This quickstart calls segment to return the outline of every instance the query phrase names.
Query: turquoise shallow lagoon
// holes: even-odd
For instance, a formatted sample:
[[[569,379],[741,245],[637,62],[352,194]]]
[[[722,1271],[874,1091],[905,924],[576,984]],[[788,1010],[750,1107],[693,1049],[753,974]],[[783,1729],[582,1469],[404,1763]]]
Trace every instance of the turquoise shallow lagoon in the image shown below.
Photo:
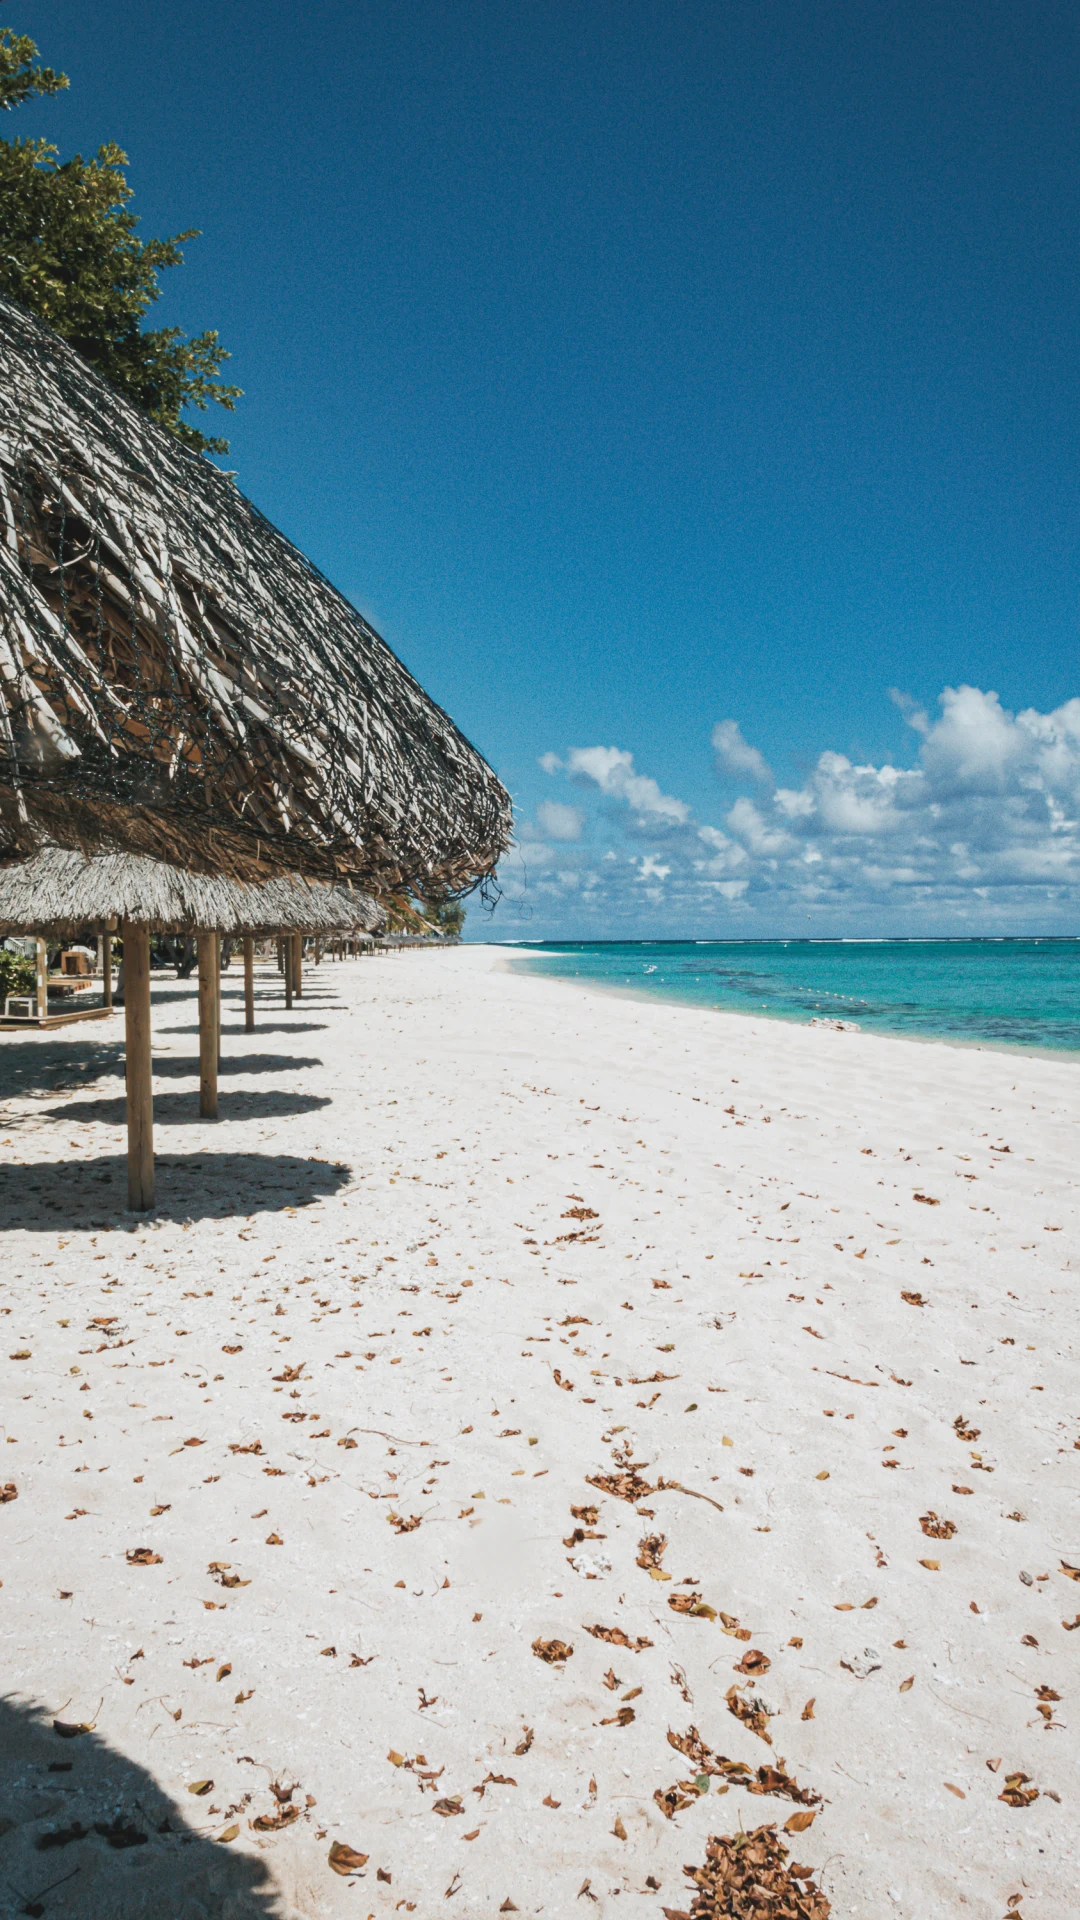
[[[666,1000],[805,1023],[815,1018],[841,1019],[881,1033],[980,1045],[1063,1050],[1080,1050],[1080,940],[1032,939],[959,941],[619,942],[511,943],[504,950],[516,965],[538,974]]]

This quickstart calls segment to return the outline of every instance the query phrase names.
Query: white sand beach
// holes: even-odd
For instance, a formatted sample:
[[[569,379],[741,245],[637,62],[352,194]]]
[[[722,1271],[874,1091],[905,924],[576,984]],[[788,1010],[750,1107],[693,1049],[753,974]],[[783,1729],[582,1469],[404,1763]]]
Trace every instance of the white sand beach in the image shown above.
[[[309,968],[303,1001],[287,1015],[276,974],[260,974],[258,1033],[245,1036],[237,969],[227,976],[220,1122],[198,1121],[195,985],[155,979],[158,1215],[124,1214],[122,1021],[0,1041],[3,1267],[0,1625],[4,1650],[0,1912],[74,1916],[304,1916],[688,1913],[708,1837],[813,1814],[787,1841],[843,1919],[1062,1919],[1076,1912],[1080,1575],[1076,1062],[884,1039],[605,996],[515,972],[494,948],[465,948]],[[335,1844],[367,1858],[350,1876],[329,1864]]]

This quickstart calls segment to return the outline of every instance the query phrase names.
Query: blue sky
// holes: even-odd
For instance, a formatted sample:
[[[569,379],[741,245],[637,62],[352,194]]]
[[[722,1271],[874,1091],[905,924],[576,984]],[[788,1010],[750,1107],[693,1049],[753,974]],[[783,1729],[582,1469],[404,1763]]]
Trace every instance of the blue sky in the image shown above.
[[[508,863],[494,936],[1078,930],[1080,784],[1077,510],[1080,476],[1077,268],[1080,17],[1072,5],[928,4],[489,0],[213,4],[205,0],[20,0],[2,13],[72,77],[70,94],[9,116],[3,134],[44,132],[67,153],[113,137],[126,148],[146,234],[202,227],[157,310],[159,320],[219,328],[246,396],[229,428],[240,484],[365,612],[503,775],[519,806],[521,852]]]

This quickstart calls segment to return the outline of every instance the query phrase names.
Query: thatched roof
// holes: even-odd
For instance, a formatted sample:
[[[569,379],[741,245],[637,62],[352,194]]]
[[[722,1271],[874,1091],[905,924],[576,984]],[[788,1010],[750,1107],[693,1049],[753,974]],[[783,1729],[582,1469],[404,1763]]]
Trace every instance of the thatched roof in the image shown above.
[[[384,912],[370,896],[342,885],[333,887],[288,874],[257,885],[189,872],[142,855],[107,853],[91,856],[50,846],[19,865],[0,868],[0,936],[19,933],[52,934],[63,937],[112,918],[140,921],[160,932],[220,931],[225,933],[378,931],[386,921]]]
[[[490,875],[511,831],[510,799],[490,768],[360,615],[210,461],[183,448],[104,381],[67,344],[13,302],[0,298],[0,852],[25,853],[41,843],[142,852],[201,870],[252,879],[290,870],[372,886],[461,891]]]

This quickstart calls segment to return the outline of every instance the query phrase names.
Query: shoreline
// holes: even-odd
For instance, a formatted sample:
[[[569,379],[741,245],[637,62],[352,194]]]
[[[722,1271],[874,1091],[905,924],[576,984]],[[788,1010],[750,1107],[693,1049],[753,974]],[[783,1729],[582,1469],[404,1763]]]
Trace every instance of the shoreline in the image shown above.
[[[597,1920],[687,1908],[708,1837],[813,1813],[795,1842],[842,1920],[959,1912],[996,1920],[1019,1885],[1034,1919],[1069,1912],[1078,1869],[1068,1682],[1080,1612],[1076,1392],[1080,1119],[1071,1075],[1038,1058],[956,1048],[859,1048],[853,1035],[602,993],[505,969],[493,948],[473,945],[306,969],[304,999],[286,1016],[276,975],[258,979],[257,1034],[244,1035],[240,982],[225,977],[221,1121],[200,1122],[193,988],[163,982],[154,1009],[160,1212],[123,1216],[121,1037],[76,1029],[0,1042],[0,1209],[8,1266],[0,1558],[5,1875],[30,1890],[79,1869],[62,1894],[64,1920],[228,1912],[233,1920],[389,1920],[404,1900],[418,1913],[572,1912],[586,1881]],[[685,1746],[691,1728],[729,1770],[699,1773]],[[94,1829],[119,1820],[144,1837],[116,1849]],[[74,1835],[55,1862],[37,1851],[47,1833]],[[780,1758],[804,1801],[769,1783]],[[1000,1799],[1017,1772],[1038,1796]]]
[[[810,1028],[813,1021],[793,1015],[714,1004],[710,1006],[701,1001],[615,983],[538,972],[528,976],[557,984],[580,987],[583,991],[633,1000],[639,1004],[679,1006],[703,1014],[715,1013],[750,1020],[758,1018],[773,1024],[800,1029]],[[937,1034],[922,1034],[846,1021],[840,1030],[862,1034],[871,1039],[904,1040],[920,1046],[937,1045],[965,1051],[990,1052],[1007,1056],[1054,1060],[1073,1058],[1080,1059],[1080,1042],[1074,1047],[1042,1047],[1005,1041],[971,1040]],[[472,942],[471,947],[488,945],[502,956],[504,952],[496,943]],[[829,1029],[828,1019],[824,1016],[814,1030]],[[520,959],[527,961],[531,956],[523,952]]]

